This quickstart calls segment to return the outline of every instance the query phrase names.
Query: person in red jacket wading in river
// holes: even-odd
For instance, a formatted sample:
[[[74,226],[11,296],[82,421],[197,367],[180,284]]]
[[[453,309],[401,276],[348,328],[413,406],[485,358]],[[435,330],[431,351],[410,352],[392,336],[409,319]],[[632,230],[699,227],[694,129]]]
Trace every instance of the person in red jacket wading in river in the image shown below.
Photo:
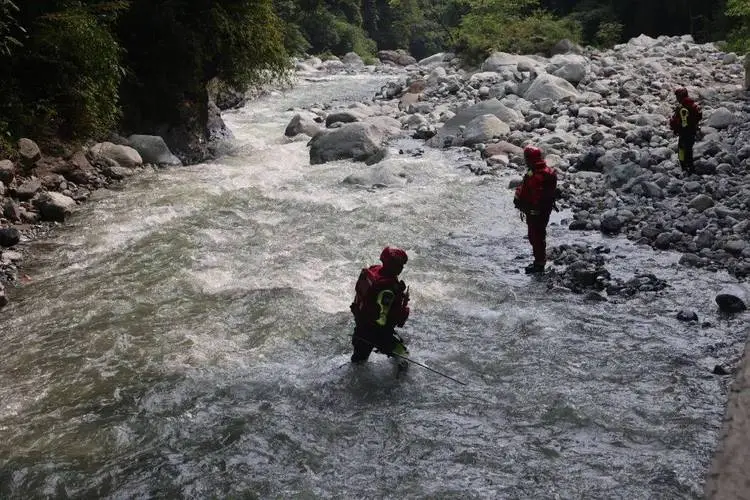
[[[525,268],[526,274],[537,273],[543,273],[546,265],[546,228],[552,211],[554,207],[557,190],[557,174],[552,168],[548,167],[542,156],[541,150],[537,147],[529,145],[524,148],[524,156],[528,170],[524,177],[522,182],[515,191],[514,206],[521,211],[521,219],[526,221],[528,228],[528,237],[533,250],[534,262]]]
[[[352,336],[353,352],[350,360],[354,363],[361,363],[367,360],[373,348],[380,352],[389,356],[397,355],[400,357],[407,356],[408,352],[401,338],[395,331],[395,327],[403,327],[409,315],[410,310],[408,306],[409,298],[408,288],[398,277],[408,259],[406,252],[399,248],[387,247],[382,250],[380,257],[382,265],[375,265],[362,269],[355,287],[355,297],[350,307],[355,319],[355,328]],[[402,359],[398,366],[405,368],[409,364]]]
[[[684,88],[679,88],[675,90],[675,96],[678,102],[676,109],[670,120],[670,127],[675,134],[678,135],[678,157],[683,171],[690,175],[694,172],[693,149],[699,127],[699,123],[702,118],[702,113],[700,107],[688,95],[688,91]]]

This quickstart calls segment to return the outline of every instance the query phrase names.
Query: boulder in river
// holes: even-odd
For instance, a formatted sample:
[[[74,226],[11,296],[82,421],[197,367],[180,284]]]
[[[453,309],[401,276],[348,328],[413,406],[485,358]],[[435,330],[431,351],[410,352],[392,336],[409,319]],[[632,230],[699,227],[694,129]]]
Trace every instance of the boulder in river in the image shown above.
[[[750,301],[750,293],[745,287],[738,285],[729,285],[723,289],[716,295],[715,300],[719,308],[722,312],[735,313],[745,311]]]
[[[338,128],[323,131],[312,138],[309,142],[310,150],[310,165],[320,164],[336,160],[349,159],[365,162],[369,164],[375,163],[385,156],[385,150],[383,146],[384,134],[379,128],[372,124],[359,122],[345,124]]]
[[[161,166],[181,166],[182,162],[173,154],[161,136],[149,135],[140,135],[136,134],[128,137],[129,145],[139,153],[143,162]]]
[[[71,198],[60,193],[54,192],[45,192],[34,199],[34,204],[38,207],[42,220],[54,221],[59,222],[63,222],[68,215],[70,215],[76,206],[76,202]]]
[[[315,120],[316,116],[312,113],[306,112],[295,114],[285,130],[285,136],[292,137],[302,133],[312,137],[316,135],[320,132],[321,128]]]

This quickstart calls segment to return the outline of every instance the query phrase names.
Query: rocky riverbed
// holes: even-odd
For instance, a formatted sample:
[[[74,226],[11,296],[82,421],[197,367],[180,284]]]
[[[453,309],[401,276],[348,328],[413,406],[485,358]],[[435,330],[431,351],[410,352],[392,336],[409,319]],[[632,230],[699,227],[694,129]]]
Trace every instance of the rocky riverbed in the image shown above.
[[[453,54],[439,54],[402,68],[401,78],[386,85],[372,101],[340,109],[322,106],[302,110],[288,126],[287,136],[309,135],[311,164],[351,157],[378,166],[352,180],[372,187],[406,182],[409,173],[396,170],[385,155],[384,140],[405,135],[425,141],[426,146],[457,149],[461,165],[481,176],[523,171],[522,146],[536,144],[544,150],[548,163],[559,171],[564,197],[560,205],[571,210],[570,231],[598,231],[607,236],[623,235],[637,243],[659,249],[681,252],[680,265],[726,271],[743,282],[750,273],[750,156],[748,115],[750,104],[743,88],[744,62],[735,54],[722,52],[713,44],[695,44],[691,36],[651,38],[643,35],[604,52],[562,41],[552,57],[494,53],[478,68],[467,70]],[[571,261],[569,248],[551,249],[554,262],[574,267],[558,269],[553,280],[575,291],[608,291],[609,295],[657,290],[665,286],[648,273],[624,283],[610,283],[601,254],[596,248],[580,249]],[[677,141],[666,124],[676,105],[673,91],[684,85],[703,108],[704,118],[696,147],[696,173],[687,176],[677,162]],[[397,56],[380,57],[397,68]]]

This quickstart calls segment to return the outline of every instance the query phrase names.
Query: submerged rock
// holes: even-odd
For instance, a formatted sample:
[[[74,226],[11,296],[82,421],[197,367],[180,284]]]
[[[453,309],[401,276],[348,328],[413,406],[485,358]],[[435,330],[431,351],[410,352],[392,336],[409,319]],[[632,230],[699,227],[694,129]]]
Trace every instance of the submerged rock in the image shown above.
[[[385,187],[396,187],[405,185],[408,181],[407,174],[402,161],[386,160],[376,165],[367,167],[346,177],[342,182],[345,184],[361,186],[370,188]]]

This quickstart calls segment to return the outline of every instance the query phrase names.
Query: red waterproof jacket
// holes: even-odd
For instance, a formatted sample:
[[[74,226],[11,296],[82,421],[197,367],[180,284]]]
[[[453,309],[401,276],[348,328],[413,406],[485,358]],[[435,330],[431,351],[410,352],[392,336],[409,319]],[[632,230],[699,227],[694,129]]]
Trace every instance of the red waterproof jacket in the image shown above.
[[[546,165],[545,161],[540,159],[534,163],[525,175],[521,184],[516,188],[514,202],[515,206],[528,215],[538,215],[551,212],[555,201],[556,190],[557,186],[557,175],[555,171]]]
[[[687,97],[681,100],[670,120],[670,127],[675,134],[694,136],[697,132],[699,123],[702,118],[702,112],[699,106],[691,98]]]
[[[381,328],[392,329],[396,326],[403,327],[409,315],[409,309],[408,305],[409,297],[405,284],[392,274],[384,273],[383,265],[374,265],[362,270],[355,286],[355,298],[350,307],[357,325],[368,328]]]

